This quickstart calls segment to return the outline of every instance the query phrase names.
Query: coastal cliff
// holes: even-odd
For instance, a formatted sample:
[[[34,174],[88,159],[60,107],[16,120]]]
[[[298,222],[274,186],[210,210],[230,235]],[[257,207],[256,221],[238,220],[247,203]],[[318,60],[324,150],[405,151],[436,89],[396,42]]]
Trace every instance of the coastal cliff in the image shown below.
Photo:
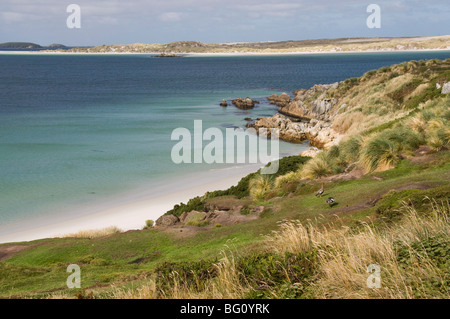
[[[262,117],[246,125],[255,129],[266,128],[279,128],[280,139],[296,143],[308,140],[312,146],[327,149],[337,144],[347,135],[360,134],[377,126],[404,117],[413,112],[429,99],[436,96],[448,94],[448,71],[443,72],[448,66],[449,60],[443,61],[431,60],[429,61],[413,61],[369,71],[362,76],[331,84],[318,84],[308,89],[303,89],[293,92],[292,99],[285,93],[268,97],[270,102],[278,106],[278,113],[271,117]]]
[[[265,128],[274,128],[279,129],[280,135],[280,139],[290,142],[301,142],[305,140],[309,140],[311,145],[322,148],[331,146],[338,139],[339,135],[332,128],[332,122],[337,112],[331,112],[338,101],[333,98],[329,98],[329,90],[338,88],[338,83],[327,85],[316,85],[309,89],[302,89],[295,92],[293,100],[287,100],[287,94],[283,93],[278,98],[275,96],[268,97],[269,100],[278,106],[282,106],[278,109],[278,114],[272,117],[265,117],[257,119],[254,123],[247,125],[256,129]]]

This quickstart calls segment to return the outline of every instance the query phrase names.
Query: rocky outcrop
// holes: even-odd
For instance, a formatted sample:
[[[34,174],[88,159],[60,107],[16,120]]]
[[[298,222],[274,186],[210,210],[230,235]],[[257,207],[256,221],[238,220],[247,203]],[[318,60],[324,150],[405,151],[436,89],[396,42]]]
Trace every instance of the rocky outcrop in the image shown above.
[[[328,112],[336,105],[337,101],[336,99],[327,97],[327,91],[336,87],[337,89],[338,83],[332,83],[334,84],[322,85],[323,84],[315,85],[308,90],[304,89],[296,91],[294,99],[284,107],[280,108],[279,113],[302,119],[313,119],[329,121],[330,119]]]
[[[213,210],[228,211],[233,210],[235,207],[235,203],[232,201],[222,201],[220,202],[212,202],[214,203],[207,202],[205,205],[205,211],[215,211]]]
[[[165,58],[169,58],[180,57],[182,56],[175,53],[162,53],[158,55],[155,57]]]
[[[288,105],[291,100],[291,98],[287,93],[283,93],[280,95],[273,94],[269,97],[266,98],[269,100],[270,104],[274,104],[280,107],[284,107]]]
[[[180,217],[180,222],[187,224],[191,222],[197,222],[205,220],[207,216],[207,213],[198,211],[192,211],[190,212],[184,212]]]
[[[299,154],[300,156],[309,157],[315,157],[315,156],[322,151],[315,147],[311,147],[311,148],[307,150],[302,152]]]
[[[179,218],[174,215],[170,214],[168,215],[164,215],[160,217],[156,220],[156,226],[172,226],[179,222]]]
[[[316,85],[309,89],[304,89],[294,92],[295,96],[287,105],[280,108],[279,113],[271,117],[265,117],[256,119],[254,123],[247,124],[247,127],[254,127],[260,134],[264,133],[258,130],[262,128],[271,129],[279,129],[279,138],[288,142],[299,143],[309,139],[310,145],[320,148],[326,148],[338,142],[339,134],[332,129],[332,121],[337,113],[335,107],[339,101],[329,97],[329,90],[337,88],[338,83],[324,85]],[[270,138],[270,129],[266,135]],[[268,99],[275,101],[272,96]]]
[[[260,128],[265,128],[269,129],[272,128],[279,129],[279,138],[285,141],[295,143],[300,143],[306,140],[309,140],[311,145],[319,148],[326,147],[333,144],[338,135],[332,128],[331,122],[318,120],[312,120],[309,122],[295,122],[286,116],[281,114],[277,114],[272,117],[265,117],[257,120],[252,124],[247,126],[255,128],[258,132]],[[270,137],[270,131],[268,131],[268,137]]]
[[[242,109],[244,110],[253,108],[255,105],[259,103],[259,101],[253,100],[251,98],[247,97],[244,99],[239,97],[231,101],[237,108]]]

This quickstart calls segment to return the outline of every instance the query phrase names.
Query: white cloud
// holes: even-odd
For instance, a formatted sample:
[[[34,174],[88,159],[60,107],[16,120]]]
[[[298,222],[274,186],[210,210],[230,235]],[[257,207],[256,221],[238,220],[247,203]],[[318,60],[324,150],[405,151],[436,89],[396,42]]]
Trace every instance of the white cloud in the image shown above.
[[[165,12],[161,14],[158,17],[159,20],[165,22],[175,22],[179,21],[183,19],[184,13],[178,12]]]

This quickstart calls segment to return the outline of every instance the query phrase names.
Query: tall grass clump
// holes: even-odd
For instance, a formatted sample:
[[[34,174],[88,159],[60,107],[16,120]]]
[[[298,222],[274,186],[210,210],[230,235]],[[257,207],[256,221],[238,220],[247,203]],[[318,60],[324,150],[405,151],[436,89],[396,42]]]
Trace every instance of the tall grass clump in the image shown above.
[[[331,162],[327,158],[326,152],[321,152],[303,166],[301,173],[305,178],[314,179],[330,175],[333,173],[333,168]]]
[[[345,140],[339,144],[340,150],[340,155],[343,159],[349,163],[352,163],[358,161],[359,157],[359,153],[360,153],[363,142],[362,138],[358,136],[354,136]]]
[[[110,235],[117,234],[122,232],[122,230],[115,226],[112,226],[101,229],[89,230],[84,230],[74,233],[66,234],[62,236],[59,237],[63,238],[86,238],[90,239],[102,237]]]
[[[269,193],[272,187],[272,181],[271,177],[267,176],[259,175],[250,180],[249,187],[250,196],[256,201],[260,201],[264,200],[265,196]]]
[[[274,186],[276,188],[280,188],[302,178],[301,170],[297,170],[299,171],[293,171],[288,173],[284,175],[279,176],[275,179]]]
[[[377,298],[394,299],[431,298],[448,298],[450,281],[447,256],[450,252],[448,241],[450,234],[450,207],[448,201],[439,203],[433,201],[428,211],[419,214],[413,206],[405,204],[401,209],[402,220],[392,225],[380,225],[376,227],[371,224],[362,223],[357,227],[350,228],[338,222],[325,225],[316,222],[282,221],[279,229],[266,236],[265,247],[249,254],[224,253],[220,260],[213,262],[202,261],[191,263],[166,263],[158,267],[154,274],[144,280],[140,287],[128,289],[114,289],[112,298],[149,298],[194,299],[211,298],[218,299],[227,298],[236,299],[261,297],[272,298],[354,298],[362,299]],[[376,264],[380,268],[381,288],[368,288],[368,266]]]
[[[423,136],[417,133],[402,126],[399,126],[393,129],[385,131],[379,134],[378,137],[394,144],[396,148],[399,152],[404,151],[413,151],[417,149],[420,145],[425,143]]]
[[[425,110],[411,118],[406,123],[407,127],[421,136],[426,144],[434,151],[439,151],[450,147],[450,123],[447,118],[448,110],[448,101],[443,99],[434,104],[433,111],[429,110]]]
[[[411,206],[405,204],[402,209],[403,219],[396,225],[376,228],[372,225],[364,224],[357,228],[341,227],[321,228],[310,223],[305,225],[297,221],[286,222],[268,238],[268,246],[280,253],[295,253],[311,251],[317,251],[317,262],[319,268],[309,289],[312,298],[356,298],[360,299],[373,298],[448,298],[450,280],[447,261],[445,256],[449,249],[447,245],[450,233],[449,212],[449,203],[434,204],[429,214],[420,214]],[[379,265],[381,272],[381,287],[375,289],[367,287],[368,265]]]
[[[383,139],[379,137],[374,137],[366,142],[363,147],[361,151],[360,162],[367,172],[372,172],[379,169],[387,169],[392,167],[399,159],[399,155],[394,143],[390,141]]]
[[[439,151],[450,147],[450,129],[448,128],[438,128],[432,130],[428,133],[426,135],[427,144],[429,145],[431,149],[435,151]]]

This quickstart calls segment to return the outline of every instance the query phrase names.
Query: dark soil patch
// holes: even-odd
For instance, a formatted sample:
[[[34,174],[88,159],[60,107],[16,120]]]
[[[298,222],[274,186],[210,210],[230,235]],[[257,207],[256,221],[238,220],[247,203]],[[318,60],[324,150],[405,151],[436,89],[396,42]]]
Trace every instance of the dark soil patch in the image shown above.
[[[6,260],[12,257],[17,253],[24,250],[28,249],[32,247],[35,247],[35,245],[16,245],[12,244],[14,245],[4,245],[0,246],[0,261]]]

